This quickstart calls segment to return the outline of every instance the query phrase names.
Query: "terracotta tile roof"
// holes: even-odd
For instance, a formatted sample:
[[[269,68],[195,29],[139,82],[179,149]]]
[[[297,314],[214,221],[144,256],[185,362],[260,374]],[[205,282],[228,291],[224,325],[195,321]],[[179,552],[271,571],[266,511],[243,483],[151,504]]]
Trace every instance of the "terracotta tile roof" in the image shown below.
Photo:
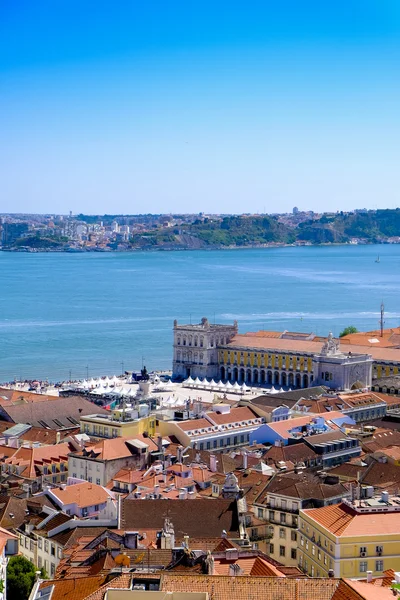
[[[186,421],[176,422],[177,426],[184,431],[193,431],[197,429],[205,428],[210,427],[210,423],[207,419],[203,418],[197,418],[199,419],[194,419]]]
[[[79,396],[71,396],[67,398],[61,397],[48,397],[38,394],[33,394],[34,400],[30,399],[26,402],[15,404],[2,405],[2,412],[6,414],[12,422],[30,424],[37,427],[47,427],[51,429],[70,428],[75,428],[79,425],[80,417],[94,413],[99,414],[110,414],[104,409],[99,407]]]
[[[43,590],[49,587],[54,587],[51,597],[51,600],[84,600],[91,594],[97,590],[105,583],[105,575],[100,576],[87,577],[80,579],[74,579],[48,580],[41,583],[39,589]]]
[[[316,341],[282,338],[278,339],[259,336],[254,334],[238,334],[232,338],[231,342],[227,346],[228,350],[238,347],[246,348],[258,350],[288,352],[297,352],[311,355],[320,353],[325,340]],[[373,360],[378,360],[400,362],[400,350],[396,348],[382,348],[372,344],[368,346],[362,346],[350,343],[344,343],[341,339],[341,350],[345,353],[362,354],[366,353],[372,356]]]
[[[362,581],[353,580],[349,579],[345,579],[344,582],[355,594],[354,596],[349,595],[350,600],[361,600],[393,600],[394,596],[392,590],[386,587],[378,587]]]
[[[372,580],[372,584],[380,586],[385,587],[390,587],[392,583],[395,578],[395,572],[393,569],[389,569],[385,571],[384,572],[382,577],[378,577]]]
[[[376,488],[386,488],[390,486],[400,487],[400,467],[389,463],[383,463],[376,461],[374,461],[363,474],[362,479],[363,484],[374,486]]]
[[[107,531],[107,527],[102,527],[78,527],[61,532],[52,537],[55,541],[66,548],[70,549],[72,547],[80,540],[85,537],[89,538],[91,540],[95,538],[103,533]]]
[[[400,432],[389,429],[381,430],[375,432],[372,438],[362,443],[362,447],[368,452],[373,452],[378,449],[394,445],[400,445]]]
[[[215,557],[214,562],[214,575],[230,575],[230,566],[234,564],[238,566],[241,570],[240,576],[250,575],[251,576],[276,577],[284,577],[281,571],[276,567],[264,560],[260,557],[247,557],[236,559],[237,560],[223,558],[219,559]]]
[[[266,491],[259,501],[263,503],[267,502],[267,495],[271,493],[274,494],[283,494],[289,497],[297,498],[301,500],[324,500],[330,498],[343,497],[348,491],[344,485],[340,483],[334,484],[325,484],[317,476],[306,471],[301,473],[278,473],[271,479],[267,486]]]
[[[232,408],[229,413],[225,414],[212,411],[206,413],[208,417],[218,425],[226,424],[244,421],[253,419],[258,418],[258,415],[248,407],[241,407],[237,408]]]
[[[340,478],[352,479],[357,480],[359,473],[361,477],[367,470],[369,466],[363,466],[353,463],[347,462],[332,468],[328,471],[332,475],[336,475]]]
[[[5,463],[14,465],[25,466],[25,468],[21,474],[25,478],[34,479],[42,473],[36,467],[43,464],[43,461],[48,461],[58,463],[62,458],[66,463],[68,455],[72,447],[69,443],[62,443],[57,445],[42,446],[31,448],[20,447],[12,456],[4,460]]]
[[[74,454],[74,455],[81,456],[94,455],[94,458],[101,460],[114,460],[120,458],[128,457],[132,455],[132,447],[129,443],[130,441],[135,440],[141,441],[147,445],[150,452],[158,449],[156,444],[151,438],[140,435],[134,435],[136,436],[120,437],[100,440],[96,444],[88,446],[82,451]]]
[[[236,502],[222,499],[200,499],[171,501],[162,499],[152,500],[135,500],[123,499],[122,504],[122,528],[129,530],[140,530],[141,528],[162,529],[165,517],[169,516],[174,525],[176,537],[181,537],[187,534],[192,537],[202,537],[206,535],[213,538],[221,536],[223,529],[231,536],[236,536],[238,532],[238,511]]]
[[[382,448],[378,451],[382,454],[396,461],[400,460],[400,447],[398,446],[391,446],[386,448]]]
[[[42,533],[47,533],[52,530],[61,525],[73,519],[73,517],[69,515],[65,514],[61,512],[56,513],[51,519],[46,522],[44,526],[41,526],[39,530],[35,531],[38,535],[42,535]]]
[[[357,513],[350,507],[342,503],[338,505],[331,505],[313,509],[304,509],[304,514],[311,518],[338,537],[365,536],[397,535],[400,530],[400,513]]]
[[[383,329],[383,337],[380,330],[374,330],[367,332],[359,332],[346,335],[341,338],[341,342],[356,345],[375,347],[375,346],[384,347],[399,347],[400,343],[399,336],[400,332],[400,328]]]
[[[264,455],[263,459],[268,461],[271,460],[274,462],[283,461],[289,461],[295,464],[298,462],[302,462],[311,460],[315,460],[318,456],[308,445],[302,441],[298,443],[286,446],[271,446]]]
[[[340,582],[336,579],[316,579],[301,578],[297,579],[281,577],[263,577],[241,576],[236,577],[216,575],[212,576],[199,575],[173,574],[162,573],[160,583],[160,590],[167,592],[179,591],[184,592],[207,592],[212,600],[266,600],[331,600],[334,593]]]
[[[131,589],[132,574],[121,574],[110,581],[103,585],[96,591],[89,595],[85,597],[85,600],[103,600],[105,596],[107,589],[111,588],[116,589]],[[69,598],[64,600],[70,600]]]
[[[84,508],[86,507],[104,503],[110,498],[112,498],[111,493],[107,491],[101,486],[87,482],[86,482],[66,486],[64,489],[52,489],[52,494],[58,498],[63,505],[71,504],[75,504],[79,507]]]

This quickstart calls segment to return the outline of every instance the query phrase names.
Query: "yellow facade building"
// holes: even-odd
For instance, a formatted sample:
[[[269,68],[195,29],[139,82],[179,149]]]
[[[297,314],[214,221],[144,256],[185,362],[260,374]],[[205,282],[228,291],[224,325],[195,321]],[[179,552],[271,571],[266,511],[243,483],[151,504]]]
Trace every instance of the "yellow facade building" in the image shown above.
[[[235,335],[226,345],[218,347],[218,375],[219,379],[257,384],[271,384],[277,386],[288,386],[298,388],[308,387],[314,381],[313,364],[313,357],[320,354],[327,339],[310,334],[282,332],[259,331],[250,333]],[[385,377],[400,374],[400,349],[393,347],[379,347],[379,340],[374,344],[364,345],[340,341],[340,351],[352,355],[367,353],[372,356],[372,379]]]
[[[150,415],[141,417],[136,415],[132,416],[125,415],[120,411],[115,411],[109,415],[97,414],[82,416],[80,419],[80,427],[81,433],[85,433],[91,437],[98,438],[133,437],[136,435],[146,433],[151,436],[155,436],[156,424],[156,419],[154,415]]]
[[[340,504],[327,506],[321,508],[301,510],[299,515],[298,558],[300,568],[311,577],[325,577],[330,574],[336,577],[351,578],[366,578],[368,571],[375,577],[381,576],[384,571],[389,569],[400,570],[400,498],[389,496],[386,491],[378,498],[368,498],[361,501],[357,500],[353,502],[345,500]]]

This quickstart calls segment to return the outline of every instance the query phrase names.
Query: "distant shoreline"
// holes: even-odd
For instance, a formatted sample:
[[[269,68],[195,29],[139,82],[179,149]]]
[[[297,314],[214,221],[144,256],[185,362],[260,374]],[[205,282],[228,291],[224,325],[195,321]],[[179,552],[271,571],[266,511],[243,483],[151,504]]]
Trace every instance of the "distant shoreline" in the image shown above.
[[[60,254],[78,254],[97,253],[101,254],[118,253],[157,252],[177,252],[196,251],[235,250],[256,249],[291,248],[318,247],[355,246],[394,245],[398,245],[398,242],[380,242],[373,241],[357,244],[346,242],[328,242],[324,243],[288,244],[283,243],[261,244],[250,244],[241,246],[237,245],[233,246],[211,246],[192,248],[194,247],[178,247],[174,248],[162,247],[151,247],[119,249],[111,249],[89,248],[79,249],[71,248],[51,249],[47,248],[27,249],[14,249],[0,248],[0,252],[5,252],[17,254],[41,254],[45,253]]]

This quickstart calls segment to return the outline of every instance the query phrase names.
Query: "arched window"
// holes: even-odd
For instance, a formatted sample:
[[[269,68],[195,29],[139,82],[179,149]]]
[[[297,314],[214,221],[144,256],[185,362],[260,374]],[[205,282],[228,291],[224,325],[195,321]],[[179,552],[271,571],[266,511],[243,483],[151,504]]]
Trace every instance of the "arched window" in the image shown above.
[[[203,347],[204,345],[204,338],[202,335],[200,338],[200,347]]]
[[[186,340],[187,342],[186,337],[187,336],[184,336],[183,339],[183,345],[186,346]]]
[[[177,353],[177,361],[180,361],[181,357],[181,353],[179,350]]]
[[[177,341],[177,345],[181,345],[181,338],[182,337],[178,336]]]
[[[198,345],[198,338],[196,335],[194,338],[194,346],[197,347]]]

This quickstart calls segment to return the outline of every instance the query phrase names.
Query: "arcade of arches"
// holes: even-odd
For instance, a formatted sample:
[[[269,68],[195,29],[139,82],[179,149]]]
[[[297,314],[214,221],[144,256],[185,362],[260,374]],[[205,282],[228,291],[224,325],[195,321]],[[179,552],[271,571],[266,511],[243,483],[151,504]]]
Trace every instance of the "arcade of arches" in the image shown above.
[[[313,377],[312,373],[295,372],[278,369],[268,369],[262,368],[240,367],[226,366],[220,366],[219,376],[221,380],[228,380],[232,383],[237,382],[241,384],[244,383],[248,384],[261,385],[265,384],[270,385],[297,388],[307,388],[313,383]]]

